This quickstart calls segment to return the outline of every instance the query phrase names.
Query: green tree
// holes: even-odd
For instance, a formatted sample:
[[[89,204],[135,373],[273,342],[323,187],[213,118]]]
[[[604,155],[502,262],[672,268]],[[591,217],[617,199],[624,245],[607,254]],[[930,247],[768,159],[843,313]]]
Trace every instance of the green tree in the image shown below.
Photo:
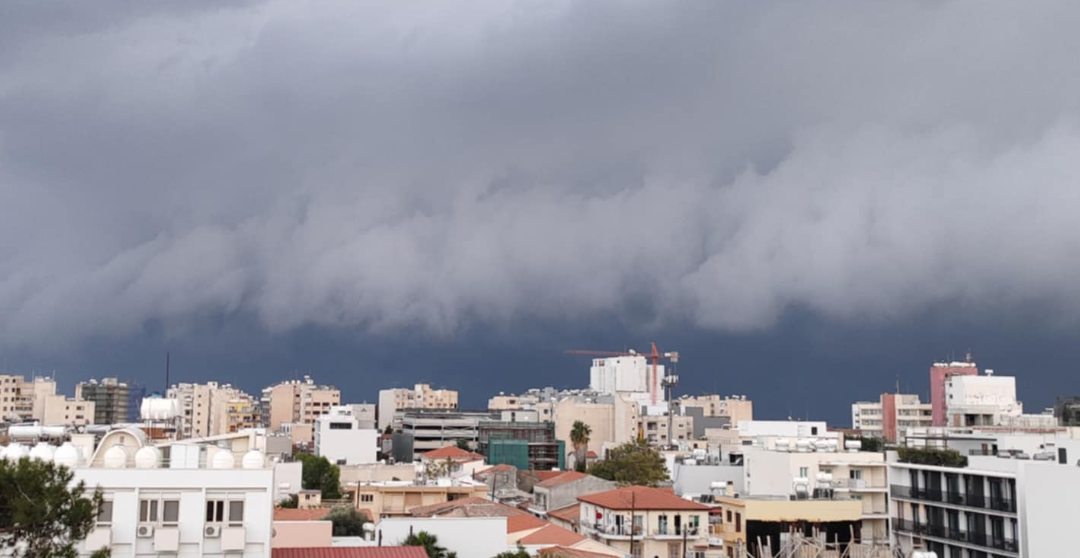
[[[340,469],[335,465],[330,463],[326,458],[300,452],[296,457],[302,462],[302,485],[304,489],[314,489],[321,490],[323,499],[338,499],[342,497],[340,486]]]
[[[605,460],[593,464],[588,471],[592,475],[619,483],[621,485],[638,485],[655,487],[659,482],[669,479],[665,461],[658,451],[649,446],[642,439],[623,444],[611,450]]]
[[[78,555],[74,546],[93,530],[103,500],[100,489],[88,493],[84,482],[73,483],[73,473],[65,467],[48,462],[23,458],[16,462],[0,460],[0,546],[0,555],[10,555],[23,558],[72,558]],[[107,556],[107,549],[93,553],[96,556]]]
[[[494,558],[531,558],[531,557],[527,550],[519,543],[515,551],[505,551],[496,555]]]
[[[368,521],[367,516],[353,507],[339,506],[331,510],[327,517],[332,523],[332,536],[361,536],[363,532],[363,524]]]
[[[591,427],[582,421],[578,420],[573,423],[570,435],[571,441],[575,454],[575,468],[580,471],[584,471],[587,466],[588,443],[590,442],[591,431]]]
[[[471,451],[470,442],[464,439],[458,439],[456,442],[456,447],[464,450]]]
[[[299,499],[297,494],[292,494],[287,498],[278,503],[278,507],[285,509],[298,509]]]
[[[439,546],[437,536],[424,531],[420,531],[416,533],[410,533],[400,544],[404,546],[418,546],[423,547],[425,552],[429,558],[454,558],[456,553],[447,551],[444,547]]]

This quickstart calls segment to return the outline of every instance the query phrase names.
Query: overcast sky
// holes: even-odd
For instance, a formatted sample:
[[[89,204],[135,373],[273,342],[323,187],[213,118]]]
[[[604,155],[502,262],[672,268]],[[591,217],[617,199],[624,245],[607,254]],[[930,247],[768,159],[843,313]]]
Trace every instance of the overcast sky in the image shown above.
[[[687,355],[683,376],[692,388],[746,392],[774,412],[791,407],[806,374],[831,378],[868,353],[889,358],[806,411],[835,417],[837,403],[874,396],[903,376],[920,392],[930,360],[979,344],[1025,382],[1041,407],[1061,392],[1080,391],[1071,358],[1045,349],[1075,343],[1080,307],[1080,2],[1064,1],[762,2],[567,1],[365,2],[355,0],[215,2],[17,2],[0,3],[0,358],[18,373],[58,366],[71,379],[110,371],[135,377],[157,373],[161,352],[177,347],[193,378],[227,373],[250,389],[303,368],[368,398],[382,384],[426,379],[474,388],[470,401],[480,405],[492,390],[586,381],[585,363],[557,355],[566,345],[616,349],[657,340]],[[708,351],[743,355],[722,365],[705,365]],[[790,381],[774,396],[759,372]]]

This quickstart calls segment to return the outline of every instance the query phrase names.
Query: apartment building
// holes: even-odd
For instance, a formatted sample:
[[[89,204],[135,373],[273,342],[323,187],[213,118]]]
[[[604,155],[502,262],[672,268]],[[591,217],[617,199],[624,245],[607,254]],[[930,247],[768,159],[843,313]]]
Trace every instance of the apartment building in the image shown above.
[[[678,497],[668,490],[637,486],[579,496],[580,507],[579,526],[582,534],[633,557],[703,558],[708,548],[708,506]]]
[[[734,497],[722,496],[716,498],[716,502],[709,514],[708,545],[721,556],[732,558],[745,556],[766,556],[763,546],[776,550],[782,547],[782,538],[791,532],[809,535],[817,533],[830,542],[837,541],[844,543],[857,542],[852,540],[852,534],[858,539],[861,514],[859,502],[852,500],[840,500],[810,496],[795,500],[777,497]]]
[[[478,425],[477,451],[486,457],[488,464],[493,465],[505,464],[511,465],[520,470],[546,470],[566,468],[566,441],[556,439],[554,422],[524,421],[512,420],[510,421],[481,421]],[[506,414],[515,415],[522,412],[513,410],[502,412]]]
[[[329,412],[330,408],[341,404],[340,391],[333,386],[319,385],[309,376],[304,376],[303,380],[291,380],[263,389],[263,412],[269,412],[266,422],[271,431],[279,431],[283,424],[314,424],[316,418]]]
[[[902,441],[905,434],[909,429],[927,428],[932,426],[932,405],[921,402],[918,395],[912,394],[884,393],[880,395],[879,401],[865,401],[852,404],[852,428],[859,431],[865,436],[882,438],[891,442]]]
[[[402,517],[410,516],[413,509],[469,498],[487,499],[488,485],[467,479],[445,479],[441,482],[409,481],[393,481],[362,483],[357,486],[355,500],[357,508],[370,512],[372,521],[378,522],[385,518]]]
[[[112,377],[99,380],[92,379],[85,382],[81,382],[76,385],[75,400],[93,402],[95,407],[94,424],[105,425],[135,423],[139,421],[140,406],[146,394],[145,387],[130,383],[120,381],[116,378]]]
[[[643,355],[628,355],[593,359],[590,374],[589,389],[603,395],[613,396],[623,394],[641,405],[662,405],[665,401],[664,389],[665,367],[659,364],[654,368]]]
[[[181,414],[181,419],[179,435],[183,438],[194,438],[218,435],[255,427],[259,422],[257,406],[253,398],[241,390],[230,385],[208,382],[204,384],[192,383],[176,383],[167,390],[166,397],[178,401]]]
[[[677,401],[677,405],[681,408],[702,408],[704,417],[727,417],[733,426],[737,426],[740,421],[753,419],[753,403],[743,395],[722,396],[718,394],[708,394],[696,396],[682,396]]]
[[[575,422],[581,421],[590,427],[592,431],[587,449],[601,456],[609,449],[624,443],[637,439],[639,433],[640,415],[640,405],[626,394],[606,395],[593,392],[577,392],[576,394],[564,397],[552,403],[537,407],[542,421],[546,411],[549,411],[555,423],[555,434],[557,439],[568,441]]]
[[[948,403],[946,393],[946,381],[950,378],[955,376],[978,375],[978,366],[971,360],[970,352],[966,361],[962,362],[936,362],[931,365],[929,372],[932,416],[932,426],[946,426],[946,409]]]
[[[412,389],[400,388],[380,390],[378,406],[378,428],[382,431],[393,422],[395,415],[398,411],[409,409],[453,410],[458,408],[458,400],[459,396],[457,390],[439,389],[432,389],[429,384],[415,384]]]
[[[316,455],[325,457],[332,463],[339,465],[355,465],[375,463],[379,433],[375,428],[362,428],[359,420],[354,415],[352,406],[331,407],[330,412],[317,418],[314,429],[314,447]]]
[[[62,395],[51,395],[46,398],[44,405],[45,409],[41,422],[45,425],[57,425],[86,426],[94,423],[95,403],[67,398]]]
[[[647,441],[650,445],[662,447],[677,446],[681,444],[685,445],[688,441],[694,439],[694,419],[691,415],[669,414],[642,414],[638,420],[638,429],[642,438]]]
[[[246,394],[241,394],[240,396],[230,399],[225,403],[224,432],[217,432],[214,434],[233,433],[248,429],[258,428],[261,423],[258,404],[254,398]]]
[[[1080,516],[1080,469],[1074,465],[1080,452],[1080,442],[1073,440],[1059,440],[1052,450],[1023,458],[984,456],[970,456],[965,467],[949,467],[921,464],[909,456],[906,463],[893,453],[889,464],[891,525],[895,543],[904,552],[920,549],[936,552],[939,558],[975,558],[1008,557],[1033,558],[1062,555],[1063,550],[1075,547],[1075,518]]]
[[[398,411],[394,421],[400,425],[393,435],[392,450],[395,461],[408,462],[419,458],[421,454],[447,446],[456,444],[460,441],[468,443],[472,447],[477,447],[481,423],[486,422],[499,421],[502,417],[500,412],[420,409],[415,408]],[[380,408],[380,420],[383,415]]]
[[[44,377],[35,377],[28,381],[21,375],[0,375],[0,422],[16,422],[43,421],[45,412],[46,399],[56,393],[56,383],[52,378]]]

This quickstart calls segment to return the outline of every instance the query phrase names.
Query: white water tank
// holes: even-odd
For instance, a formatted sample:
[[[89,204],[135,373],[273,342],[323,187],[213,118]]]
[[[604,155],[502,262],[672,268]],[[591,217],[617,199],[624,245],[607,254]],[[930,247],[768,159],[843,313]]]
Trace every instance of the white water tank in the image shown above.
[[[70,468],[74,468],[80,463],[80,451],[70,442],[66,442],[55,450],[53,458],[55,464]]]
[[[786,438],[780,438],[776,440],[775,444],[777,451],[790,451],[790,441]]]
[[[126,448],[118,444],[111,447],[106,451],[103,457],[103,462],[104,468],[111,469],[122,469],[127,467],[128,459],[128,452]]]
[[[265,456],[260,450],[251,450],[244,454],[242,461],[242,469],[262,469],[265,465]]]
[[[39,442],[30,450],[29,455],[31,459],[49,462],[51,462],[54,454],[54,450],[52,446],[43,442]]]
[[[180,415],[178,400],[158,397],[149,397],[143,399],[140,410],[142,419],[150,421],[169,421]]]
[[[26,439],[47,437],[56,438],[65,436],[67,432],[67,428],[63,426],[44,426],[35,424],[29,425],[13,425],[9,427],[8,434],[11,438],[18,439]]]
[[[810,441],[806,439],[800,439],[796,441],[796,448],[799,453],[809,452],[810,448]]]
[[[936,552],[928,551],[923,551],[917,550],[912,552],[910,558],[938,558]]]
[[[862,445],[860,440],[845,440],[845,448],[849,451],[856,452],[861,451]]]
[[[232,469],[235,465],[235,459],[231,452],[226,450],[216,452],[211,461],[211,468],[216,469]]]
[[[16,461],[26,456],[27,452],[26,448],[21,444],[15,443],[8,446],[0,456],[9,461]]]
[[[134,458],[136,468],[141,469],[154,469],[160,466],[162,457],[160,452],[156,447],[146,446],[137,451]]]

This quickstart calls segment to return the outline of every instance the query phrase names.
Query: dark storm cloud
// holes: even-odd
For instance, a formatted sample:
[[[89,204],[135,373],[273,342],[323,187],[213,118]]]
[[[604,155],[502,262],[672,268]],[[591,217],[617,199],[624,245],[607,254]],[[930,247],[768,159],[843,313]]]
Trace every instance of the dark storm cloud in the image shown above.
[[[474,2],[467,4],[348,2],[203,3],[168,9],[139,4],[100,4],[88,14],[29,2],[0,7],[0,326],[5,344],[33,346],[94,335],[129,335],[151,319],[177,329],[201,316],[238,313],[255,316],[271,332],[313,325],[387,332],[409,327],[444,336],[474,323],[505,323],[523,319],[571,320],[629,312],[645,314],[649,325],[680,323],[729,330],[764,329],[793,306],[841,320],[889,320],[950,300],[1005,309],[1032,301],[1052,305],[1059,319],[1073,321],[1079,311],[1080,171],[1080,72],[1077,68],[1079,4],[1064,1],[1039,3],[927,2],[890,3]]]

